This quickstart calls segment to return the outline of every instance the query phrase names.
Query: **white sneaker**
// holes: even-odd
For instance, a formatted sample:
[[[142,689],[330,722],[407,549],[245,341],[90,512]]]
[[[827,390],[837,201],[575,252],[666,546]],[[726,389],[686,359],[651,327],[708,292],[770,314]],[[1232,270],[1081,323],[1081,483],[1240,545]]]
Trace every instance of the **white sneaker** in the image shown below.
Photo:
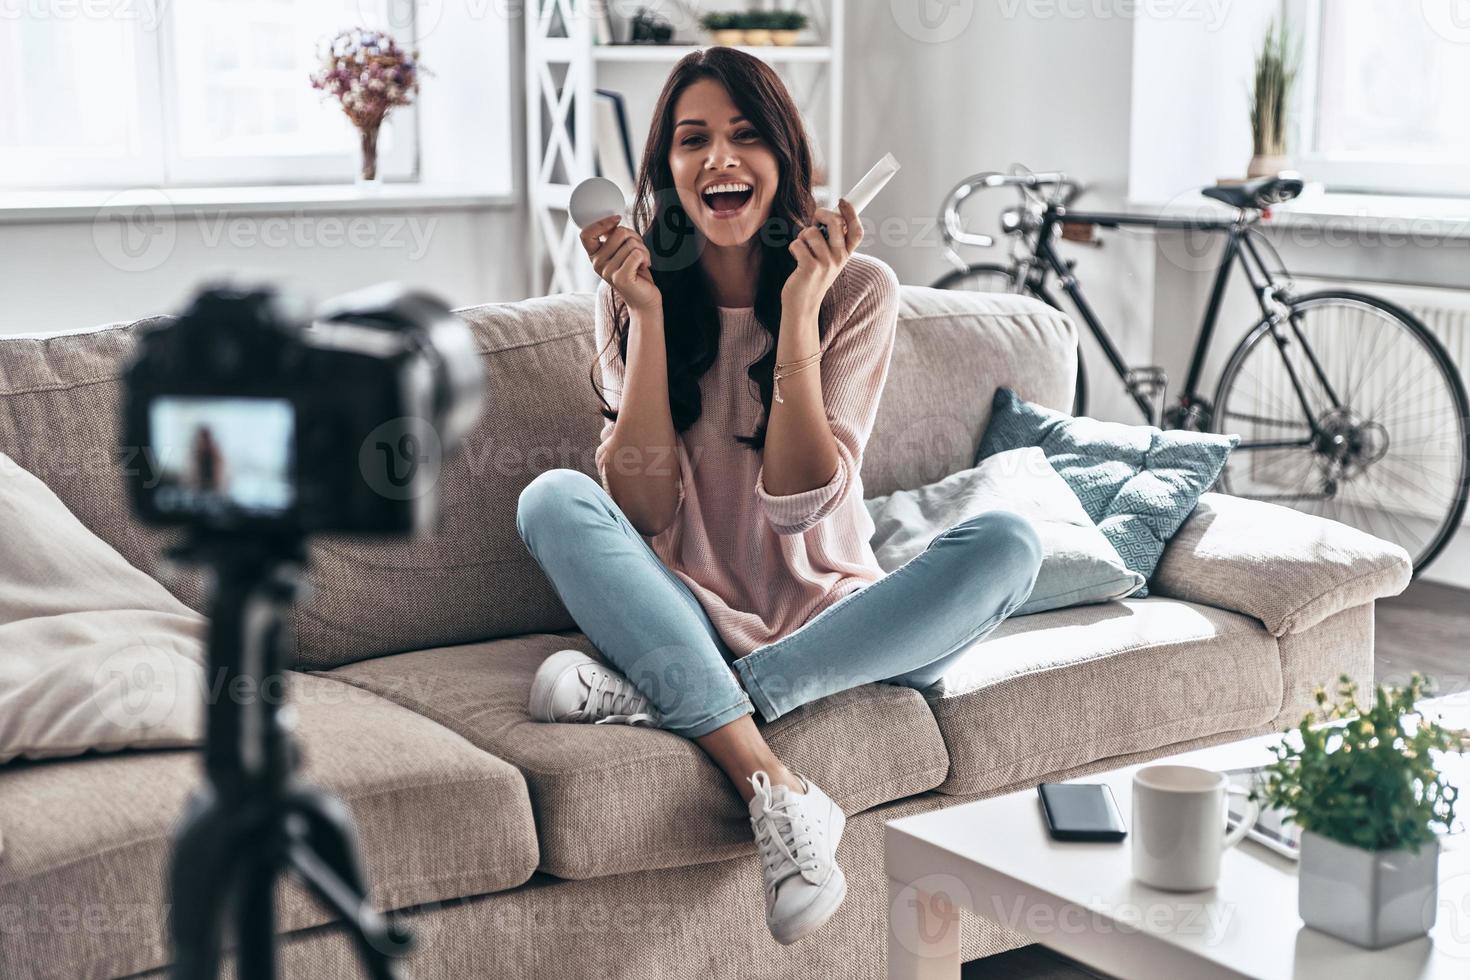
[[[757,771],[749,779],[756,792],[749,805],[750,818],[762,859],[766,894],[766,922],[773,936],[782,944],[791,944],[820,928],[840,906],[846,895],[845,875],[835,862],[835,852],[846,824],[843,812],[818,786],[803,778],[805,793],[797,793],[782,785],[773,786],[766,771]]]
[[[654,727],[659,725],[658,715],[644,695],[618,672],[578,650],[566,649],[547,658],[538,669],[533,680],[529,701],[529,712],[536,721],[567,723],[590,722],[599,724],[616,723]]]

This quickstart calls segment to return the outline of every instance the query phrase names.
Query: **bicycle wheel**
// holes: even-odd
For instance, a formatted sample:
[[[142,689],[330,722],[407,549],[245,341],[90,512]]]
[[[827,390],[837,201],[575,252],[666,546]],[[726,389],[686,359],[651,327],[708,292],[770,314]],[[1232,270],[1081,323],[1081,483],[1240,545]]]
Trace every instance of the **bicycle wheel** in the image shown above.
[[[933,288],[987,292],[1015,292],[1013,274],[1007,267],[997,264],[976,264],[967,266],[964,270],[951,270],[932,284]],[[1085,414],[1088,392],[1086,375],[1079,337],[1076,380],[1072,413],[1075,417]]]
[[[1258,324],[1236,348],[1222,375],[1215,403],[1214,430],[1241,434],[1241,445],[1232,453],[1220,481],[1224,492],[1276,502],[1348,524],[1404,546],[1413,561],[1416,575],[1429,565],[1460,526],[1470,485],[1470,411],[1462,378],[1442,345],[1415,316],[1389,302],[1364,294],[1330,290],[1294,299],[1278,345],[1268,323]]]
[[[974,264],[962,269],[952,269],[933,283],[932,288],[997,293],[1014,292],[1014,277],[1010,269],[1000,264]]]

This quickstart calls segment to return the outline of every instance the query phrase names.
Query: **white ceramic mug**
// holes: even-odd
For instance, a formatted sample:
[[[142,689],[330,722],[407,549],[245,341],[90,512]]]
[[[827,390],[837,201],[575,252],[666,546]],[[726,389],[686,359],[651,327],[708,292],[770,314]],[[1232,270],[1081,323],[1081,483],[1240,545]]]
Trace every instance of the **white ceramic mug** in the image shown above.
[[[1250,795],[1247,789],[1230,785],[1226,776],[1212,770],[1180,765],[1161,765],[1142,768],[1133,776],[1131,841],[1133,877],[1148,885],[1165,890],[1194,891],[1211,888],[1218,882],[1222,852],[1240,842],[1259,816],[1259,805],[1248,800],[1245,818],[1237,828],[1226,835],[1226,795]]]

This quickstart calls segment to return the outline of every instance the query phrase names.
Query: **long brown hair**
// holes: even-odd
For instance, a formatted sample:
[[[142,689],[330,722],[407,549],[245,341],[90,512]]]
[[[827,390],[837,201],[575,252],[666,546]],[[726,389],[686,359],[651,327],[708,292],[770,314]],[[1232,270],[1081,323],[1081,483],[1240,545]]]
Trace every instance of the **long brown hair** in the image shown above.
[[[708,78],[719,82],[777,160],[780,169],[770,215],[756,236],[761,253],[754,303],[755,318],[772,337],[771,349],[747,367],[747,375],[758,387],[764,411],[755,433],[734,437],[751,449],[763,449],[772,400],[772,381],[781,313],[781,291],[796,263],[787,249],[797,233],[811,221],[815,207],[811,189],[813,154],[798,111],[782,80],[764,61],[732,48],[713,47],[689,53],[674,66],[658,99],[640,167],[633,211],[633,227],[650,248],[653,280],[661,292],[665,326],[665,340],[671,418],[676,432],[687,430],[702,414],[700,380],[715,362],[721,329],[717,310],[699,262],[700,241],[693,222],[678,199],[669,162],[674,134],[674,107],[682,92],[697,80]],[[614,292],[612,343],[626,365],[628,338],[628,313]],[[594,364],[593,381],[605,418],[615,420],[618,415],[602,396]],[[824,335],[828,320],[827,303],[819,319],[819,335]]]

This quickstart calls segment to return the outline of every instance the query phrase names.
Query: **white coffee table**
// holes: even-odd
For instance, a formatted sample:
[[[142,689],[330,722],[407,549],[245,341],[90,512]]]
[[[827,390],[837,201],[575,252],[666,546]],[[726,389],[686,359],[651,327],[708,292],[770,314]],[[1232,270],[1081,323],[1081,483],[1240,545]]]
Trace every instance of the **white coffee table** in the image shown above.
[[[885,865],[889,879],[888,977],[892,980],[954,980],[959,977],[959,905],[1107,974],[1129,980],[1234,977],[1306,980],[1467,980],[1470,970],[1470,835],[1459,834],[1443,839],[1438,921],[1430,937],[1372,953],[1305,927],[1297,913],[1296,863],[1248,840],[1225,855],[1218,887],[1194,894],[1169,893],[1140,884],[1131,878],[1130,839],[1120,843],[1061,843],[1047,836],[1035,788],[888,822],[885,837]],[[1268,763],[1276,736],[1266,736],[1171,757],[1169,761],[1222,770]],[[1135,766],[1077,780],[1110,784],[1126,823],[1131,824],[1131,779]]]

